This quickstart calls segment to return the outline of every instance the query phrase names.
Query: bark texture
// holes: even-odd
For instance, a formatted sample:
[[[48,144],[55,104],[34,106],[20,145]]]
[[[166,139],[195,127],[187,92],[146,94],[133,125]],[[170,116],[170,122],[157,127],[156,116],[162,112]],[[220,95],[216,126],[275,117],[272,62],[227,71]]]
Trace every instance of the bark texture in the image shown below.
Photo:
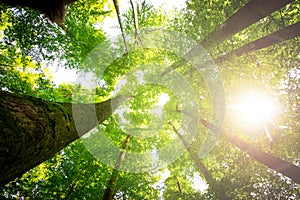
[[[52,157],[56,153],[72,142],[77,139],[100,123],[107,119],[112,113],[115,108],[128,97],[121,96],[96,104],[74,104],[50,102],[33,97],[18,95],[8,92],[0,91],[0,185],[3,185],[13,180],[32,168]],[[77,112],[74,120],[73,112]],[[78,128],[76,130],[76,124]]]
[[[51,21],[56,23],[60,25],[64,24],[65,15],[66,11],[66,6],[71,3],[75,2],[77,0],[0,0],[0,2],[13,7],[18,6],[27,7],[33,9],[46,15]]]

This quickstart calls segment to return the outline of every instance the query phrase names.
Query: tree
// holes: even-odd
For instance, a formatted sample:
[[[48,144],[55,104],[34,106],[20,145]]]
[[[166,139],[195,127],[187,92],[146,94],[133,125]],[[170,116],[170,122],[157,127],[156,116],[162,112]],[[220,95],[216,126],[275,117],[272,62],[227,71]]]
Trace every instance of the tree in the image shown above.
[[[247,22],[239,10],[250,5],[258,21],[229,36],[224,42],[219,41],[208,52],[216,58],[254,43],[257,39],[267,37],[280,30],[285,34],[291,25],[298,23],[299,15],[299,2],[269,4],[261,13],[258,5],[265,2],[238,0],[199,1],[193,0],[187,1],[187,9],[174,13],[167,13],[147,3],[138,4],[137,8],[124,13],[122,21],[126,32],[135,30],[134,41],[126,41],[129,47],[135,49],[123,57],[124,50],[118,47],[123,45],[122,38],[112,45],[99,28],[99,23],[110,13],[111,5],[104,6],[104,1],[82,1],[75,2],[68,10],[65,21],[66,31],[50,23],[41,16],[28,9],[1,9],[0,87],[2,91],[1,102],[11,98],[25,107],[26,103],[37,106],[27,106],[27,112],[41,111],[35,115],[27,115],[19,109],[13,108],[9,102],[2,110],[9,109],[15,113],[7,112],[1,118],[1,127],[10,128],[8,133],[21,129],[6,123],[5,115],[18,120],[33,121],[29,130],[24,130],[27,134],[36,127],[52,136],[53,131],[48,128],[55,123],[60,126],[66,126],[60,119],[70,122],[71,129],[83,133],[94,127],[93,131],[78,140],[72,142],[47,160],[11,182],[0,188],[1,197],[7,198],[58,199],[98,199],[104,196],[106,188],[115,199],[157,199],[163,197],[167,199],[221,199],[225,193],[231,199],[295,199],[299,193],[297,183],[269,167],[261,164],[268,160],[259,158],[260,163],[252,159],[253,152],[270,152],[262,157],[271,157],[295,165],[299,162],[297,107],[299,103],[297,94],[299,77],[295,76],[299,62],[299,38],[291,38],[283,43],[269,42],[267,46],[259,42],[254,51],[242,57],[234,56],[226,62],[222,62],[219,68],[227,95],[226,100],[230,106],[234,104],[236,99],[251,89],[259,89],[269,94],[283,106],[280,115],[265,124],[273,139],[273,148],[270,148],[269,139],[262,128],[243,123],[233,116],[233,112],[228,108],[224,126],[234,130],[243,141],[234,140],[232,144],[222,137],[218,140],[216,145],[206,157],[199,159],[199,148],[209,135],[206,128],[188,119],[184,120],[178,111],[184,103],[198,106],[191,109],[192,113],[200,111],[201,118],[210,118],[212,114],[212,102],[210,92],[201,74],[195,72],[189,63],[184,62],[174,71],[190,84],[195,92],[195,97],[188,93],[186,88],[175,95],[173,85],[184,85],[182,81],[174,82],[175,78],[166,76],[158,79],[167,79],[173,83],[170,88],[149,84],[140,84],[151,76],[151,72],[163,71],[159,66],[168,66],[182,58],[167,50],[159,49],[143,48],[142,33],[139,42],[136,37],[137,28],[151,31],[165,27],[186,33],[197,41],[201,41],[234,15],[239,14],[243,27]],[[98,125],[98,119],[88,120],[89,111],[77,119],[72,107],[91,108],[93,104],[75,104],[72,97],[75,91],[86,92],[81,86],[63,84],[59,86],[54,85],[47,74],[47,68],[38,62],[43,60],[86,72],[93,72],[100,85],[95,88],[95,101],[106,107],[112,92],[119,86],[135,98],[125,103],[129,110],[119,110]],[[91,50],[98,45],[96,51],[100,58],[96,64],[88,66],[82,63]],[[186,121],[195,125],[195,138],[189,141],[189,132],[176,127],[187,127]],[[134,174],[126,169],[140,168],[146,172]],[[166,152],[160,151],[174,141],[179,142]],[[175,160],[168,160],[181,149],[183,154]],[[124,142],[129,136],[131,141],[126,146],[126,157],[124,150]],[[84,103],[88,95],[81,95],[79,102]],[[170,164],[163,169],[159,168],[162,161]],[[53,109],[58,114],[57,120],[50,114]],[[177,95],[183,95],[187,100],[181,102]],[[38,127],[48,119],[46,128]],[[117,151],[104,142],[105,137]],[[66,130],[70,137],[75,137],[74,132]],[[131,155],[149,155],[140,159]],[[38,141],[42,136],[33,140],[23,137],[29,141]],[[92,148],[100,153],[100,160]],[[85,125],[75,126],[80,121]],[[262,20],[258,13],[266,16]],[[242,152],[243,146],[249,153]],[[183,47],[191,47],[183,42]],[[224,34],[219,30],[218,36]],[[26,117],[18,119],[21,114]],[[91,125],[85,126],[87,120]],[[247,144],[242,143],[247,139]],[[261,47],[266,47],[257,51]]]
[[[122,36],[125,49],[125,53],[127,56],[128,52],[128,49],[126,41],[126,36],[124,31],[123,24],[121,18],[121,16],[118,2],[117,0],[113,0],[114,6],[116,11],[119,24],[121,31]]]
[[[1,91],[1,117],[1,124],[0,126],[2,131],[1,138],[1,185],[13,180],[32,168],[48,159],[67,145],[79,138],[84,134],[108,118],[116,107],[127,98],[120,97],[96,104],[65,104],[45,101],[31,97],[25,97],[7,92]],[[81,117],[76,122],[73,117],[72,112],[81,112]],[[98,120],[93,118],[90,114],[95,110]],[[77,130],[75,123],[78,123],[81,128]]]
[[[219,64],[223,62],[227,61],[232,57],[236,56],[238,57],[251,52],[253,51],[257,51],[264,48],[283,42],[294,38],[298,37],[299,35],[298,29],[300,28],[300,22],[294,24],[284,28],[280,30],[263,37],[259,39],[249,43],[224,55],[220,56],[215,59],[214,60],[215,63]],[[167,70],[161,75],[165,75],[165,74],[170,72],[172,70],[170,69],[171,70]],[[202,66],[206,66],[204,65],[208,63],[203,63]]]

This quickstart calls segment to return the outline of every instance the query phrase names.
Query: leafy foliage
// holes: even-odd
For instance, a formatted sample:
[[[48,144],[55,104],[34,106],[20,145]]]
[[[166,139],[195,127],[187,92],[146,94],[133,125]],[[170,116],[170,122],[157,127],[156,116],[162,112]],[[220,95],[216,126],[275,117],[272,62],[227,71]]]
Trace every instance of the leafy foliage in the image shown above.
[[[143,41],[128,43],[133,50],[124,55],[121,41],[111,42],[98,26],[111,13],[109,1],[83,0],[77,2],[68,9],[66,21],[66,31],[48,21],[44,16],[25,8],[7,8],[1,5],[0,44],[0,89],[16,93],[29,95],[56,102],[72,102],[74,94],[87,90],[80,85],[68,84],[54,85],[47,65],[61,65],[81,71],[93,73],[97,79],[94,101],[100,101],[110,98],[122,83],[129,79],[132,83],[122,87],[122,92],[131,95],[135,98],[125,104],[131,110],[122,116],[128,124],[124,124],[123,119],[117,112],[96,128],[80,141],[76,141],[50,159],[0,189],[1,197],[13,199],[101,199],[113,172],[114,163],[103,163],[99,162],[84,144],[91,142],[105,147],[98,134],[103,134],[119,150],[128,134],[132,136],[126,153],[140,153],[155,152],[178,138],[169,122],[177,126],[182,124],[182,115],[188,115],[188,121],[197,125],[194,115],[195,110],[183,110],[179,98],[168,88],[151,84],[139,85],[143,78],[148,78],[145,71],[156,70],[155,66],[169,66],[180,58],[174,53],[163,49],[151,49],[143,48]],[[210,154],[201,160],[218,185],[204,185],[207,178],[195,162],[191,154],[197,155],[199,148],[208,135],[206,128],[200,125],[189,149],[191,153],[186,151],[163,170],[154,168],[138,174],[120,171],[115,192],[115,199],[216,199],[221,192],[233,199],[296,199],[300,194],[299,185],[278,173],[255,161],[244,152],[228,142],[225,137],[221,137]],[[233,57],[218,65],[222,77],[228,105],[234,105],[240,97],[251,91],[259,91],[272,97],[281,109],[274,118],[263,126],[252,127],[247,123],[241,123],[236,117],[233,110],[228,107],[224,126],[254,146],[299,166],[299,140],[299,88],[300,44],[299,37],[240,57]],[[200,41],[246,3],[246,1],[210,0],[188,0],[186,8],[175,15],[169,14],[145,1],[139,2],[137,8],[139,28],[150,31],[166,27]],[[231,37],[209,52],[212,57],[216,58],[263,36],[267,35],[299,20],[299,1],[295,1]],[[193,70],[191,64],[186,63],[176,69],[190,84],[195,91],[199,104],[200,118],[210,119],[212,114],[212,105],[211,95],[204,78]],[[134,29],[132,11],[128,10],[122,15],[127,33]],[[126,154],[124,164],[130,162],[137,167],[144,166],[149,160],[126,160]],[[169,100],[163,105],[158,105],[161,94],[169,96]],[[114,152],[107,147],[107,160],[116,161],[110,157]],[[142,130],[152,124],[160,126],[150,129],[154,132]],[[97,62],[86,60],[87,56],[98,58]],[[80,101],[84,102],[88,99],[83,92]],[[271,134],[272,142],[266,134],[266,126]],[[163,117],[158,114],[160,111],[166,113]],[[167,169],[170,173],[164,178]],[[191,98],[188,93],[182,95]],[[175,153],[176,147],[169,154]]]

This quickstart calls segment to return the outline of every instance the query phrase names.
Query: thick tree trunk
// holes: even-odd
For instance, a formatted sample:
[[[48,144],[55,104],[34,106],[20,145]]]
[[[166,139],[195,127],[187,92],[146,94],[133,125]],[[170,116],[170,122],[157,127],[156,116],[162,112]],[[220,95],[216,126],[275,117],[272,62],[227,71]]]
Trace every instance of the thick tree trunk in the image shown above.
[[[169,124],[173,127],[172,128],[176,134],[182,142],[189,154],[192,159],[195,163],[200,172],[202,173],[210,187],[213,188],[216,194],[216,197],[221,200],[227,200],[231,198],[227,196],[226,191],[223,186],[218,183],[213,177],[209,171],[206,167],[201,161],[199,157],[196,153],[192,151],[190,143],[189,145],[184,138],[172,124],[172,123]]]
[[[115,194],[115,190],[118,179],[119,174],[119,170],[122,163],[125,157],[127,147],[128,147],[130,141],[131,135],[128,135],[125,140],[123,144],[121,153],[120,153],[117,161],[115,165],[115,169],[114,169],[105,192],[103,196],[103,200],[112,200]]]
[[[56,23],[61,26],[64,24],[65,15],[66,11],[66,6],[71,3],[72,3],[78,0],[42,0],[44,1],[38,0],[0,0],[0,2],[13,7],[18,6],[27,7],[33,9],[42,13],[46,15],[51,21]]]
[[[245,5],[234,14],[230,17],[222,24],[205,38],[200,44],[206,49],[210,49],[217,45],[221,42],[227,39],[236,33],[244,29],[250,25],[269,15],[275,11],[288,4],[295,0],[249,0]]]
[[[240,149],[245,152],[254,159],[263,164],[287,177],[291,178],[296,183],[300,184],[300,167],[283,160],[263,151],[254,147],[236,136],[230,133],[229,133],[225,130],[223,130],[224,135],[230,143],[231,143],[236,146]],[[208,128],[213,125],[209,124],[206,120],[201,120],[201,122],[204,126]]]
[[[3,185],[17,178],[30,169],[52,157],[56,153],[72,142],[77,139],[100,123],[107,119],[112,113],[115,108],[128,97],[121,96],[96,104],[78,104],[58,103],[45,101],[38,98],[18,95],[8,92],[0,91],[0,179],[0,185]],[[76,110],[76,120],[72,114]],[[76,130],[75,122],[78,127]]]
[[[215,63],[220,63],[229,59],[230,57],[235,56],[241,56],[245,54],[265,48],[274,45],[300,36],[300,22],[298,22],[292,25],[291,25],[273,33],[259,39],[249,43],[241,47],[215,59]]]

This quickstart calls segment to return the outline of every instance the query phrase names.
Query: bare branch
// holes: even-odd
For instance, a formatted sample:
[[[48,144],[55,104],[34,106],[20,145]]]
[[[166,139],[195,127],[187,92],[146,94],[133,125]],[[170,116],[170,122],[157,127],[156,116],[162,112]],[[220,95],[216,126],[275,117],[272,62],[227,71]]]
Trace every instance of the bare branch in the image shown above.
[[[126,37],[122,22],[120,13],[118,1],[117,0],[113,0],[114,6],[116,11],[119,24],[121,31],[122,36],[125,49],[125,55],[128,55],[128,47],[126,41]]]

